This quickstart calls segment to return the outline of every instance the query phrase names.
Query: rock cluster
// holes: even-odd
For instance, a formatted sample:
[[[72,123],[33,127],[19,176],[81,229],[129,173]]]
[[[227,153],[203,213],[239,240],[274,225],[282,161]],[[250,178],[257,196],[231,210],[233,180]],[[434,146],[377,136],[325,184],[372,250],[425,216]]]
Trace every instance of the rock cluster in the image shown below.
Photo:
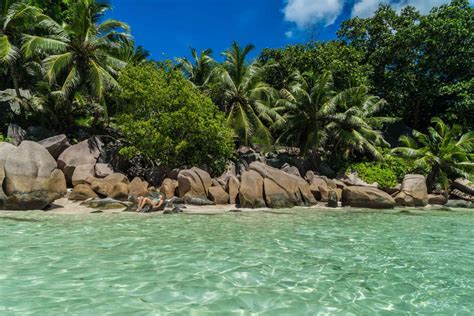
[[[198,205],[210,205],[235,204],[244,208],[289,208],[297,206],[311,206],[319,203],[334,208],[339,206],[380,209],[391,208],[396,206],[421,207],[428,205],[445,205],[448,201],[448,193],[428,194],[425,176],[408,173],[400,185],[394,188],[380,190],[377,183],[369,184],[363,181],[355,173],[332,179],[309,171],[302,177],[306,169],[300,166],[296,167],[278,158],[263,155],[250,148],[243,147],[238,150],[239,162],[230,163],[228,169],[219,178],[212,178],[210,174],[204,170],[196,167],[170,172],[157,172],[155,187],[138,177],[129,180],[125,175],[114,171],[113,167],[104,158],[103,144],[97,136],[70,146],[66,135],[58,135],[38,142],[24,141],[17,147],[7,143],[0,143],[0,209],[42,209],[58,198],[65,195],[67,185],[73,188],[68,197],[72,200],[79,201],[105,199],[116,201],[124,201],[147,195],[153,192],[159,192],[168,200],[178,199],[184,203]],[[451,197],[461,198],[474,203],[474,185],[467,180],[459,179],[452,184]]]
[[[56,161],[46,148],[37,143],[29,141],[24,141],[17,147],[8,143],[0,143],[0,209],[21,210],[28,210],[43,209],[55,200],[66,194],[66,181],[63,172],[57,168]]]

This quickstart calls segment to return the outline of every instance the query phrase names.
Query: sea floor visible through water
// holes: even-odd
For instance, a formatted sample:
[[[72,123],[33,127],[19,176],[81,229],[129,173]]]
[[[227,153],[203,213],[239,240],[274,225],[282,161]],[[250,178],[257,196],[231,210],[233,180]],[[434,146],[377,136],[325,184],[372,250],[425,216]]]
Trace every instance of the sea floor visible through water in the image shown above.
[[[421,210],[399,211],[307,210],[294,209],[269,212],[199,215],[141,216],[137,214],[105,214],[65,215],[33,212],[17,213],[0,213],[0,315],[210,315],[377,315],[381,314],[394,315],[470,315],[474,314],[474,211],[456,209],[451,211]]]

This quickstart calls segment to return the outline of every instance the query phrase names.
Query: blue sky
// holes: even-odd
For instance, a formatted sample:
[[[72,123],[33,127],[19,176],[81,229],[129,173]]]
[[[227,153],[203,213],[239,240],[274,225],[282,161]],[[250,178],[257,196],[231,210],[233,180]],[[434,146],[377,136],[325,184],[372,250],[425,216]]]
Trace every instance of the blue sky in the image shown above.
[[[151,53],[154,60],[167,59],[189,55],[189,46],[194,47],[199,50],[206,48],[213,48],[216,57],[235,40],[242,44],[252,43],[257,47],[256,53],[265,47],[280,47],[290,44],[307,41],[310,33],[315,34],[317,39],[324,40],[335,38],[335,33],[341,21],[356,15],[363,17],[370,16],[380,3],[389,2],[398,9],[408,4],[414,5],[424,13],[434,6],[449,2],[449,0],[198,0],[111,0],[114,9],[109,16],[129,23],[137,44],[145,46]]]

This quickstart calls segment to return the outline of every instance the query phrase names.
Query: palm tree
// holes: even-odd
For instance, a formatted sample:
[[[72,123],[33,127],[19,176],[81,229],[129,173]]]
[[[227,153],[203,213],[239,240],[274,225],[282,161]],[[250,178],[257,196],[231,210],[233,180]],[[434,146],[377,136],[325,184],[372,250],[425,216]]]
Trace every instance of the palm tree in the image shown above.
[[[428,171],[427,183],[430,190],[434,189],[436,184],[440,184],[445,191],[449,186],[449,178],[461,176],[472,179],[474,172],[474,130],[462,135],[462,128],[458,125],[448,126],[439,118],[434,117],[431,121],[434,127],[429,127],[427,134],[416,131],[413,132],[413,137],[402,136],[400,140],[404,146],[392,150],[393,154],[402,156],[414,160],[415,167]]]
[[[135,42],[131,40],[125,42],[123,47],[121,47],[121,52],[120,59],[124,61],[128,62],[128,64],[135,65],[135,66],[141,64],[146,61],[149,57],[150,56],[150,52],[140,45],[135,47]]]
[[[281,99],[277,101],[278,109],[282,108],[284,112],[284,119],[273,127],[280,133],[279,141],[299,147],[303,153],[310,153],[314,154],[321,149],[330,150],[333,154],[342,153],[345,158],[356,152],[363,154],[370,154],[377,158],[382,157],[376,146],[383,146],[387,145],[379,131],[374,130],[374,126],[379,126],[392,119],[374,116],[383,106],[386,102],[379,98],[368,95],[368,89],[364,86],[348,89],[338,93],[334,89],[333,75],[327,70],[320,75],[313,72],[300,73],[296,71],[292,75],[288,83],[288,87],[280,91]]]
[[[223,64],[213,70],[213,79],[220,83],[223,90],[224,100],[223,108],[227,114],[227,121],[230,127],[234,129],[241,143],[247,145],[252,141],[259,140],[265,143],[270,143],[271,135],[267,126],[276,121],[281,120],[281,115],[271,106],[275,96],[275,90],[261,80],[265,68],[256,62],[249,64],[246,60],[250,52],[254,49],[254,45],[248,45],[242,49],[236,42],[233,42],[231,48],[223,53],[225,60]]]
[[[316,152],[320,147],[321,143],[325,141],[328,135],[326,126],[329,121],[329,115],[334,112],[336,105],[333,100],[336,95],[333,89],[333,79],[330,72],[325,72],[320,76],[312,72],[305,72],[303,75],[296,71],[290,77],[288,81],[288,87],[280,91],[281,98],[277,102],[278,109],[282,109],[284,112],[283,120],[278,121],[274,126],[277,131],[280,131],[279,141],[283,142],[290,145],[299,147],[303,153]]]
[[[30,5],[28,1],[24,0],[0,0],[0,63],[9,68],[10,75],[12,79],[17,99],[21,97],[18,74],[18,63],[21,56],[19,47],[24,33],[32,32],[39,18],[44,18],[40,9],[34,6]]]
[[[389,147],[382,134],[377,128],[381,128],[386,123],[394,123],[397,119],[377,115],[387,103],[381,98],[368,94],[368,89],[365,85],[360,87],[350,88],[341,92],[335,97],[334,102],[337,106],[338,112],[331,115],[330,122],[326,127],[329,135],[331,135],[329,139],[332,145],[332,154],[342,153],[343,157],[347,158],[357,153],[362,154],[368,154],[377,159],[384,158],[379,148]]]
[[[189,81],[193,82],[193,85],[201,89],[206,86],[210,79],[212,71],[216,64],[216,62],[211,58],[212,53],[212,49],[206,49],[201,51],[198,56],[196,49],[191,47],[192,60],[185,58],[177,58],[178,65],[182,70]]]
[[[70,3],[68,10],[66,21],[60,25],[51,21],[47,24],[51,34],[47,36],[26,35],[26,40],[22,48],[26,57],[34,53],[49,54],[43,61],[43,65],[50,84],[57,87],[55,94],[65,99],[73,98],[75,91],[83,90],[102,101],[106,91],[119,87],[115,78],[120,70],[126,66],[127,62],[122,59],[124,55],[122,50],[129,45],[130,38],[128,25],[122,22],[111,19],[101,22],[106,12],[110,7],[106,2],[92,0],[78,0]]]

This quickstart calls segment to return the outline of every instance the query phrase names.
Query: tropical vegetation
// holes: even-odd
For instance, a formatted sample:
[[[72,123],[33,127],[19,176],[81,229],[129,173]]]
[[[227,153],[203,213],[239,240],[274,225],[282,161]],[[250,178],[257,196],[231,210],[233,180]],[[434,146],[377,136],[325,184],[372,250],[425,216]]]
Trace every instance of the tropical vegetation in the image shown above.
[[[410,6],[400,11],[382,4],[371,18],[355,17],[343,22],[334,40],[308,42],[281,48],[263,49],[254,60],[248,56],[256,50],[253,45],[234,42],[222,54],[222,61],[214,60],[212,49],[190,50],[190,56],[167,61],[152,61],[146,48],[136,44],[127,24],[106,17],[110,6],[107,2],[98,0],[0,0],[0,135],[7,135],[8,125],[35,126],[70,135],[76,139],[98,133],[113,134],[118,141],[122,155],[129,158],[140,157],[149,167],[166,166],[171,168],[199,164],[219,174],[238,146],[252,146],[266,149],[295,148],[315,169],[324,164],[338,172],[358,171],[363,177],[388,186],[399,180],[402,172],[396,165],[405,166],[402,171],[427,172],[430,188],[447,185],[449,180],[458,176],[472,177],[474,112],[474,40],[474,10],[468,0],[453,0],[424,15]]]
[[[474,174],[474,131],[472,131],[462,134],[462,129],[460,125],[447,126],[440,118],[432,118],[431,122],[434,126],[428,128],[428,133],[424,133],[416,131],[413,132],[413,137],[406,136],[402,136],[401,140],[404,146],[395,148],[392,152],[413,160],[415,167],[422,169],[428,170],[428,176],[427,183],[430,188],[434,189],[436,185],[440,185],[442,189],[447,189],[449,185],[449,179],[460,177],[472,178]]]

